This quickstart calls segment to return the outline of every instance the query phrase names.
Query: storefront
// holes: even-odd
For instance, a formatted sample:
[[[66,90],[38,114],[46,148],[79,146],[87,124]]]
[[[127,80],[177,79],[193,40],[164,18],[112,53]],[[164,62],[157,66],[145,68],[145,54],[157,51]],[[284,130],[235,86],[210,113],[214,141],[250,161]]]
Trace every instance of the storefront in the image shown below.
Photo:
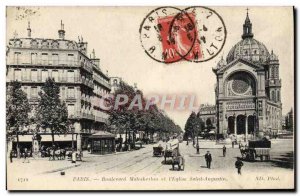
[[[35,148],[39,149],[42,146],[47,147],[51,147],[52,145],[52,135],[49,133],[40,134],[40,137],[38,142],[38,146],[33,145],[35,144],[34,136],[33,134],[29,134],[19,135],[19,145],[21,149],[24,148],[30,149]],[[73,137],[72,134],[60,134],[62,135],[55,134],[54,137],[55,144],[57,147],[64,148],[71,148],[72,146],[72,139],[73,138],[73,142],[75,147],[76,147],[76,144],[77,134],[73,134]],[[12,149],[16,150],[16,144],[17,140],[18,139],[14,138],[12,140]]]
[[[89,137],[89,141],[91,145],[91,153],[94,154],[107,154],[114,153],[115,151],[115,135],[108,132],[100,131],[94,134]]]

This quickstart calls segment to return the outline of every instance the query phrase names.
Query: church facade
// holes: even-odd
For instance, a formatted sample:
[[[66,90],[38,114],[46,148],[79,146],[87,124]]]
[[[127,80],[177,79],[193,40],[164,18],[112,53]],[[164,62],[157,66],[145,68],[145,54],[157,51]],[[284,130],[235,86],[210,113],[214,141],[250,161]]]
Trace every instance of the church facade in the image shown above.
[[[249,138],[259,134],[274,134],[281,129],[282,108],[281,97],[281,80],[279,76],[279,62],[278,58],[273,51],[269,52],[265,45],[253,38],[252,25],[247,11],[247,14],[243,28],[242,40],[233,46],[227,55],[226,60],[222,58],[213,70],[216,76],[217,82],[215,90],[216,103],[215,108],[216,131],[220,134],[229,135],[241,135]]]

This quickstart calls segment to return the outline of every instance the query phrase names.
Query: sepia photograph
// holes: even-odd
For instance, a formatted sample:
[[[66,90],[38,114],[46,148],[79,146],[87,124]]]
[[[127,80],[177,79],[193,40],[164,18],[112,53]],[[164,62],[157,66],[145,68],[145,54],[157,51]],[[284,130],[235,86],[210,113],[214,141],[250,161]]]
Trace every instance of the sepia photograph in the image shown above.
[[[11,191],[25,190],[66,191],[125,191],[226,190],[295,190],[295,140],[295,46],[294,7],[289,6],[173,6],[20,6],[6,6],[6,70],[6,121],[5,139],[6,169],[6,190]]]

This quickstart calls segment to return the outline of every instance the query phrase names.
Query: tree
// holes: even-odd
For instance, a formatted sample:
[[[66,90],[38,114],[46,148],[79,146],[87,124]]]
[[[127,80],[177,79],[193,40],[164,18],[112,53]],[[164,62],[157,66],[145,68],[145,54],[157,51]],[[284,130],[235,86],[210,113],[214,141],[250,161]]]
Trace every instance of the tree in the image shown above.
[[[18,159],[20,156],[19,139],[19,135],[22,130],[25,127],[29,124],[29,114],[31,110],[31,108],[26,94],[21,88],[21,83],[17,82],[18,81],[14,81],[8,86],[8,90],[6,104],[6,121],[8,132],[8,134],[16,135],[17,143],[17,153]]]
[[[213,126],[212,122],[210,118],[209,117],[206,121],[207,132],[210,132],[213,127]]]
[[[149,133],[152,141],[153,139],[153,135],[157,132],[159,136],[167,134],[169,135],[173,133],[181,131],[180,127],[178,128],[175,124],[163,111],[159,110],[155,104],[152,104],[148,109],[144,109],[147,102],[147,99],[143,97],[143,92],[139,90],[136,90],[131,86],[123,82],[121,82],[118,89],[115,91],[114,96],[110,101],[110,106],[115,106],[116,100],[117,95],[125,95],[128,97],[128,101],[126,104],[120,105],[116,108],[112,107],[109,111],[110,116],[109,118],[110,124],[115,126],[118,131],[125,130],[125,144],[130,143],[133,148],[135,141],[135,136],[138,131],[144,131],[148,137]],[[128,109],[133,100],[135,96],[140,96],[142,108],[135,106],[132,109]],[[119,100],[123,102],[123,99]],[[127,136],[129,137],[127,140]]]
[[[37,125],[42,128],[46,130],[46,129],[50,129],[52,137],[52,144],[55,145],[54,136],[55,133],[59,134],[63,134],[67,132],[68,130],[68,113],[67,108],[65,102],[62,102],[59,98],[60,89],[59,87],[52,78],[48,78],[45,83],[42,87],[42,91],[39,92],[39,102],[37,107],[36,118]]]
[[[195,136],[198,136],[199,132],[203,129],[203,124],[204,124],[200,117],[197,116],[195,112],[192,112],[187,120],[186,124],[185,125],[185,131],[187,132],[186,135],[191,136],[194,140]]]

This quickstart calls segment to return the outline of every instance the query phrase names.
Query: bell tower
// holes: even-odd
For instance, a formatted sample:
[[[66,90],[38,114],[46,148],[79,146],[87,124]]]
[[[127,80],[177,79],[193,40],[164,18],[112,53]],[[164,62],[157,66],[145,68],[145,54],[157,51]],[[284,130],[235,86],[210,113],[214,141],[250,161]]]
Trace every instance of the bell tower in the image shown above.
[[[270,100],[274,102],[279,103],[281,102],[281,81],[279,77],[279,63],[278,56],[274,54],[273,50],[272,49],[269,61],[268,72],[268,84],[269,96]]]
[[[245,21],[243,25],[243,32],[242,39],[251,38],[253,38],[252,28],[252,24],[249,18],[248,11],[249,10],[247,7],[247,13]]]

